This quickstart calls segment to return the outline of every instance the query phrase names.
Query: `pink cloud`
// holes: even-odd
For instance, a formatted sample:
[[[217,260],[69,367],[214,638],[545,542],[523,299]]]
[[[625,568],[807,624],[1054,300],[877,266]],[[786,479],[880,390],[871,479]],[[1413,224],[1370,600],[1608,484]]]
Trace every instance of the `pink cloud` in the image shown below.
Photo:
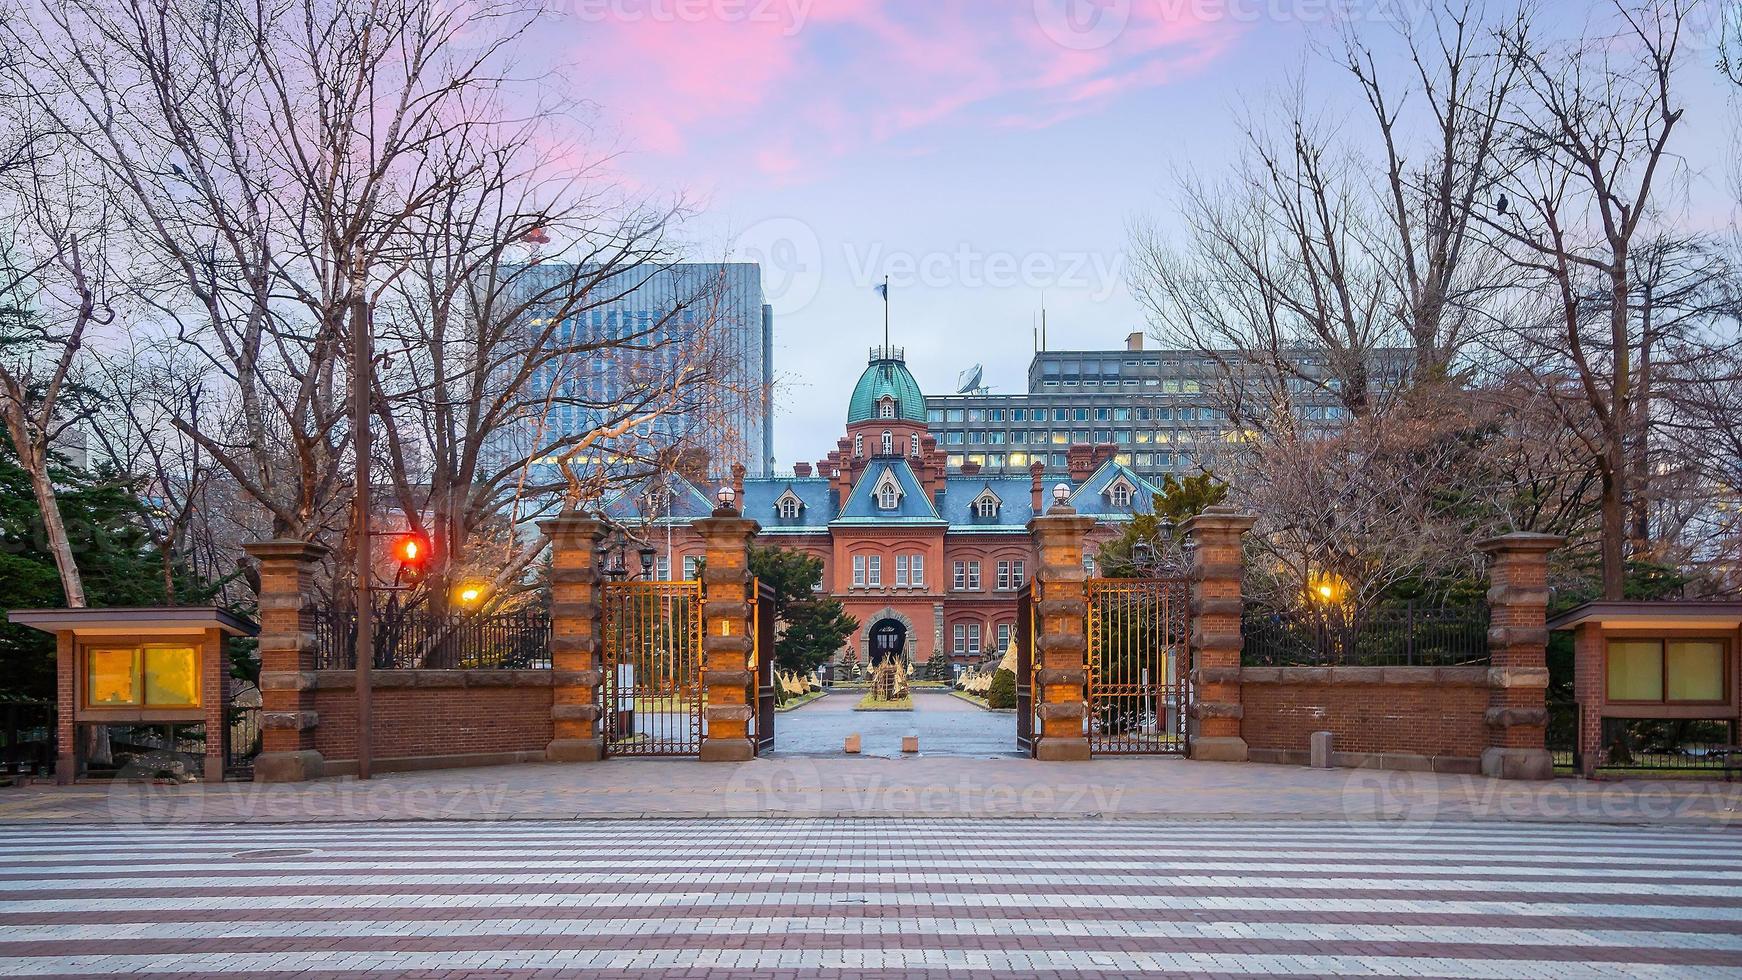
[[[1155,0],[1131,0],[1128,21],[1101,46],[1079,51],[1051,37],[1028,0],[1006,4],[956,2],[900,3],[888,0],[715,0],[683,17],[669,15],[685,5],[621,2],[622,9],[647,15],[585,21],[585,36],[562,53],[577,86],[620,122],[630,151],[696,162],[713,175],[748,168],[782,180],[876,144],[921,138],[941,126],[1044,128],[1089,112],[1132,90],[1160,86],[1213,60],[1233,40],[1233,25],[1167,16],[1175,6]]]

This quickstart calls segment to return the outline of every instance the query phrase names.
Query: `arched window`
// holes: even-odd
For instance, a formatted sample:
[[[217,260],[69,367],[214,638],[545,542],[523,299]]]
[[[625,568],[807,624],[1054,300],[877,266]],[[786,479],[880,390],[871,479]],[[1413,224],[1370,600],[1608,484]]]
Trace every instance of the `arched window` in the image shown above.
[[[909,447],[910,455],[915,458],[919,458],[921,445],[920,438],[916,435],[909,437]]]
[[[998,512],[998,500],[988,494],[979,498],[975,503],[975,509],[977,516],[985,518],[996,517]]]
[[[862,434],[855,434],[854,439],[854,453],[855,457],[863,457],[863,438]]]
[[[889,430],[884,430],[881,435],[881,453],[886,456],[893,455],[893,433]]]
[[[896,406],[894,398],[886,397],[878,401],[877,412],[878,419],[894,419],[896,416]]]
[[[878,491],[879,508],[887,510],[896,509],[899,505],[899,488],[892,482],[882,484]]]
[[[799,516],[800,502],[795,498],[788,496],[782,498],[777,504],[777,511],[780,518],[784,520],[794,520]]]
[[[1132,495],[1131,487],[1123,483],[1118,483],[1110,488],[1110,498],[1113,506],[1120,507],[1130,506]]]

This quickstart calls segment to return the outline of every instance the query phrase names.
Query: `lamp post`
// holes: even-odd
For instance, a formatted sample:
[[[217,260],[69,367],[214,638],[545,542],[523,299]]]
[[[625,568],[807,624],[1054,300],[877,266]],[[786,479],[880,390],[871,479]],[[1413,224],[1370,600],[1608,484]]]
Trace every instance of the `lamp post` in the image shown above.
[[[354,463],[354,518],[356,639],[354,653],[357,739],[356,762],[358,780],[370,779],[372,762],[371,691],[373,613],[371,589],[371,459],[370,400],[372,383],[371,316],[359,257],[354,267],[351,299],[352,343],[351,387]]]

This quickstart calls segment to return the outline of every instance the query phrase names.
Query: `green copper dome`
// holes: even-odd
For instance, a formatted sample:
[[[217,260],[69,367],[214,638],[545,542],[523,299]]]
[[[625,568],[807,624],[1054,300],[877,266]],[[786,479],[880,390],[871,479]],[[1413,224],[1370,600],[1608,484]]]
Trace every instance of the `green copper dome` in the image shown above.
[[[887,396],[895,400],[894,418],[925,424],[927,417],[923,392],[904,364],[901,348],[872,348],[869,364],[857,382],[850,400],[847,424],[878,419],[878,403]]]

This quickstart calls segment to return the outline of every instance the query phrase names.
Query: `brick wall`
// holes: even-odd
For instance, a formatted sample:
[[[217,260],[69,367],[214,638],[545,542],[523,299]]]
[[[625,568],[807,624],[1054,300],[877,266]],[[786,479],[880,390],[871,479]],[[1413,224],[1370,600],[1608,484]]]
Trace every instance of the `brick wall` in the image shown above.
[[[1243,718],[1240,727],[1253,761],[1294,764],[1306,764],[1310,734],[1318,730],[1334,732],[1335,765],[1473,773],[1480,771],[1480,760],[1489,738],[1485,717],[1491,694],[1486,667],[1438,668],[1427,667],[1251,668],[1242,669]]]
[[[553,733],[551,672],[484,670],[420,671],[375,671],[372,689],[373,765],[379,772],[542,760]],[[315,698],[321,723],[316,731],[317,747],[324,757],[326,774],[355,772],[356,745],[354,675],[351,671],[318,671]]]

